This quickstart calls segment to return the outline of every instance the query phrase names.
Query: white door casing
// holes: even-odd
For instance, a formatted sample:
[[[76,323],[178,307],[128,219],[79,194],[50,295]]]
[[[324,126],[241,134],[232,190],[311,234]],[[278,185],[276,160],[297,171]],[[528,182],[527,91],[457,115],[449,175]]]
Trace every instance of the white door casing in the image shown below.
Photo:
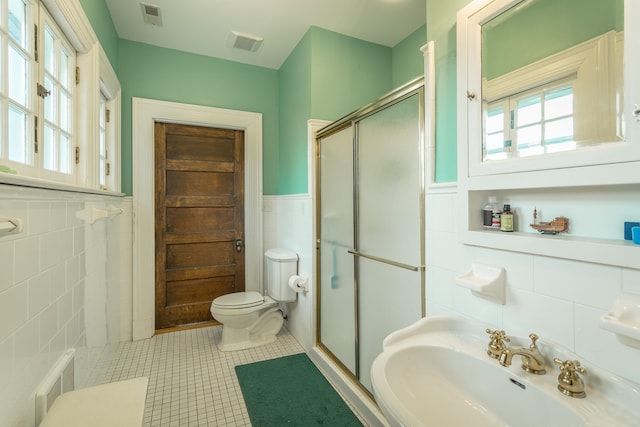
[[[148,338],[155,334],[155,252],[154,229],[154,157],[153,152],[154,122],[159,121],[202,126],[241,129],[245,131],[245,237],[246,291],[260,291],[262,281],[262,168],[262,113],[249,112],[139,98],[133,97],[132,102],[132,125],[133,243],[133,315],[132,334],[133,340]]]

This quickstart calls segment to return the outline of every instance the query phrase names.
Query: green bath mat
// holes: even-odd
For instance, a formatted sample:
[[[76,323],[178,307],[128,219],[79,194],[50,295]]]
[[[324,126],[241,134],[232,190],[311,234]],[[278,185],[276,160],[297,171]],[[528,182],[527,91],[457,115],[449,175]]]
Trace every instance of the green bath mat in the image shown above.
[[[234,367],[253,427],[298,426],[302,427],[315,426],[338,427],[363,426],[361,423],[305,353]]]

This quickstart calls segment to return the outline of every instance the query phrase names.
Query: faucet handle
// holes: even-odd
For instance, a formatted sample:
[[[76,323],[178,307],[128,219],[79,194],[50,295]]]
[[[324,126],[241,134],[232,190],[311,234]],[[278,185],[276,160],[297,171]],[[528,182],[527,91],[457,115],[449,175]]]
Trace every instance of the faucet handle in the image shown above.
[[[580,366],[580,362],[577,360],[569,360],[563,361],[557,358],[554,358],[554,362],[559,365],[560,373],[558,377],[558,390],[569,397],[583,398],[587,395],[584,390],[584,383],[578,374],[584,375],[588,372]]]
[[[486,329],[485,333],[490,334],[490,338],[493,340],[503,340],[509,342],[510,340],[506,334],[507,333],[503,330],[496,330]]]
[[[496,330],[486,329],[486,333],[490,335],[490,341],[488,347],[487,354],[494,359],[499,359],[500,355],[505,348],[504,342],[510,342],[510,338],[506,334],[505,330]]]
[[[539,337],[537,334],[533,333],[531,333],[530,335],[529,333],[529,338],[530,338],[532,342],[530,346],[530,350],[531,348],[532,350],[537,349],[536,341],[540,338]]]

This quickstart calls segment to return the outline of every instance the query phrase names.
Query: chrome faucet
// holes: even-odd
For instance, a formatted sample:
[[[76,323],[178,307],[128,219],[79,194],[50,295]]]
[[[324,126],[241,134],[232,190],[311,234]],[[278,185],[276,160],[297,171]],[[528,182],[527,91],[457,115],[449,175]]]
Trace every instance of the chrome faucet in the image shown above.
[[[502,351],[498,359],[502,366],[510,366],[512,361],[513,356],[517,355],[522,356],[522,369],[533,374],[541,375],[546,374],[544,358],[535,344],[539,337],[532,332],[529,336],[533,343],[528,348],[524,347],[514,347],[508,348]]]

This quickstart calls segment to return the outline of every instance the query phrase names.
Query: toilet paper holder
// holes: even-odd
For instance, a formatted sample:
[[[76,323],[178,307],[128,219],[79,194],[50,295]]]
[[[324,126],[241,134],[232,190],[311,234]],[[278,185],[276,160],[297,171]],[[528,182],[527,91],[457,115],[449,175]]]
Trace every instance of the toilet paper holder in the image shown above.
[[[308,278],[303,275],[294,275],[289,278],[288,285],[292,289],[297,293],[302,292],[308,292]]]

